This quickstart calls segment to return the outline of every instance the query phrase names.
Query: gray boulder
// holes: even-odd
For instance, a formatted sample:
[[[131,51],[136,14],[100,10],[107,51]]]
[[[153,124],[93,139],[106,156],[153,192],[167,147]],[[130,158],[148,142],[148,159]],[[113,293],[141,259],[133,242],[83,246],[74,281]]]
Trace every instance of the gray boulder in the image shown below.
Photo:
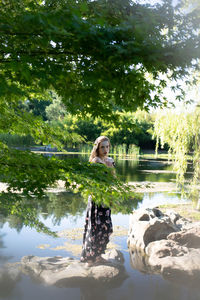
[[[129,224],[128,241],[128,246],[132,248],[134,247],[144,251],[146,247],[150,242],[158,240],[165,239],[170,233],[179,231],[182,226],[180,220],[183,219],[180,215],[174,213],[164,214],[157,208],[147,208],[145,209],[139,209],[135,211],[131,214]]]
[[[124,280],[127,276],[125,269],[123,265],[123,256],[121,252],[117,250],[112,250],[103,256],[107,261],[106,263],[90,266],[86,263],[82,263],[78,260],[73,259],[73,258],[57,256],[55,257],[48,257],[26,256],[21,259],[21,268],[22,272],[36,280],[44,283],[48,285],[65,286],[70,286],[74,285],[78,286],[82,284],[87,284],[88,282],[99,283],[112,283],[117,282],[118,285],[119,282]]]
[[[189,248],[195,248],[200,249],[200,223],[198,222],[197,222],[192,225],[188,226],[179,232],[174,232],[168,235],[167,238],[167,239],[172,240],[181,245],[185,246]]]
[[[148,256],[146,262],[151,268],[152,273],[161,273],[164,278],[175,282],[199,287],[200,277],[200,249],[188,248],[184,246],[179,245],[179,244],[172,240],[164,240],[160,241],[151,242],[146,249]]]
[[[200,277],[200,222],[192,223],[174,212],[170,212],[164,214],[156,208],[152,209],[141,209],[137,211],[131,216],[128,241],[130,250],[131,262],[132,266],[142,272],[158,274],[162,274],[164,278],[177,283],[186,284],[192,286],[199,287]]]

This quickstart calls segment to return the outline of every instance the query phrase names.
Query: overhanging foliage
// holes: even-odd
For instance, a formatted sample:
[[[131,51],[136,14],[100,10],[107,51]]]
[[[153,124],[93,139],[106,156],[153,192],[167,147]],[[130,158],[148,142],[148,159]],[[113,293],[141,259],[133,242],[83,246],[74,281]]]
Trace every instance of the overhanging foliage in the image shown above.
[[[187,15],[183,14],[172,6],[171,1],[167,1],[162,5],[151,7],[147,5],[140,5],[128,0],[69,1],[65,0],[55,1],[34,1],[28,0],[15,2],[10,0],[1,3],[0,50],[1,73],[0,77],[1,89],[1,97],[11,98],[28,97],[42,93],[45,89],[53,88],[62,98],[68,110],[74,113],[83,113],[88,112],[95,116],[109,117],[113,116],[113,109],[118,106],[126,110],[134,110],[138,107],[156,106],[162,103],[161,90],[166,84],[165,80],[159,80],[159,73],[171,74],[172,79],[187,73],[187,68],[193,66],[193,60],[199,58],[200,54],[199,38],[197,32],[199,28],[199,15],[198,9]],[[158,79],[157,83],[151,79]],[[146,75],[150,73],[150,78]]]

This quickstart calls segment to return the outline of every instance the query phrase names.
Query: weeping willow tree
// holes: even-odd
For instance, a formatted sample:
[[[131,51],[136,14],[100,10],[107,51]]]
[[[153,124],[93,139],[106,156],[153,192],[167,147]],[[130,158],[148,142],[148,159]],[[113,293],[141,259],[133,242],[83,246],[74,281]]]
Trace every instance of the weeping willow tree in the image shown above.
[[[168,111],[167,113],[159,113],[157,114],[154,126],[154,136],[156,139],[156,154],[159,146],[160,145],[162,149],[166,143],[169,147],[168,154],[169,154],[169,158],[173,160],[174,164],[174,169],[176,172],[176,178],[178,186],[180,186],[183,194],[186,190],[191,196],[198,197],[199,195],[198,190],[198,186],[200,182],[200,105],[198,105],[193,113],[188,113],[184,112],[178,113],[172,113],[172,111]],[[192,161],[193,167],[193,172],[192,179],[186,189],[185,185],[186,181],[185,176],[188,166],[190,160]]]

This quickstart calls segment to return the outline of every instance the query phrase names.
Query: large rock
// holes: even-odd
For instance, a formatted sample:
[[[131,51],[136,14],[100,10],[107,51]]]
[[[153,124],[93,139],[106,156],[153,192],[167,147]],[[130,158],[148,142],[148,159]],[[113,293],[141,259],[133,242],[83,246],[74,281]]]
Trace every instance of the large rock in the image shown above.
[[[22,272],[38,281],[49,285],[64,286],[70,286],[74,285],[78,286],[84,283],[93,282],[106,284],[107,283],[114,283],[118,284],[124,280],[127,276],[125,269],[123,265],[123,256],[121,252],[117,250],[112,250],[103,256],[107,261],[106,263],[90,266],[86,263],[82,263],[79,261],[72,258],[59,256],[53,257],[48,257],[26,256],[22,258],[21,263],[21,268]]]
[[[148,256],[146,264],[150,264],[152,272],[158,272],[162,274],[164,278],[174,281],[178,283],[183,283],[188,285],[195,286],[199,287],[200,277],[200,249],[189,248],[180,245],[172,240],[161,240],[163,241],[158,241],[150,243],[146,249]]]
[[[171,233],[174,232],[179,231],[182,226],[186,224],[186,220],[179,215],[171,212],[168,214],[163,214],[159,209],[155,208],[151,209],[147,208],[145,209],[140,209],[135,211],[131,214],[129,224],[128,243],[129,247],[133,247],[138,248],[145,251],[146,246],[153,241],[164,239]]]
[[[199,249],[200,247],[200,224],[199,222],[194,224],[191,226],[187,226],[189,227],[184,229],[180,232],[176,232],[169,234],[167,238],[170,240],[172,240],[181,245],[183,245],[190,248],[195,248]]]
[[[156,208],[154,209],[140,209],[132,215],[130,224],[128,241],[130,248],[131,263],[133,267],[143,272],[150,273],[158,273],[162,274],[164,278],[179,283],[186,284],[192,286],[199,287],[200,277],[200,223],[192,223],[174,212],[168,212],[168,214],[164,214]]]

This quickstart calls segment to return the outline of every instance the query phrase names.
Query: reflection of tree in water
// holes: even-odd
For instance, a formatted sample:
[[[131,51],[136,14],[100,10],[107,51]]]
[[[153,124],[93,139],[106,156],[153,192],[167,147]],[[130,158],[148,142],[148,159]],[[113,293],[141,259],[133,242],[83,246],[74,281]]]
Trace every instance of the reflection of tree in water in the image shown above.
[[[18,233],[20,232],[24,225],[24,223],[22,219],[21,218],[16,216],[17,215],[12,215],[8,217],[7,220],[9,224],[10,229],[11,228],[15,228]]]
[[[130,197],[130,198],[123,201],[123,206],[120,206],[116,204],[114,199],[113,202],[113,208],[111,205],[112,214],[120,213],[124,214],[128,214],[132,212],[134,208],[135,209],[136,209],[138,205],[138,202],[141,202],[143,199],[143,195],[140,193],[133,193],[133,197]]]
[[[27,198],[23,198],[19,195],[5,194],[0,196],[0,202],[4,204],[0,206],[0,212],[1,218],[0,227],[4,225],[8,221],[10,228],[15,228],[19,233],[24,226],[28,226],[33,227],[38,231],[42,231],[50,234],[50,230],[39,220],[41,213],[45,219],[46,217],[52,216],[54,220],[54,223],[59,223],[62,219],[70,215],[78,217],[85,210],[86,206],[83,199],[80,195],[67,192],[60,193],[47,193],[45,197],[34,199]]]
[[[59,193],[47,193],[47,197],[44,202],[41,202],[42,207],[42,211],[40,212],[44,213],[44,218],[46,218],[50,216],[52,216],[54,220],[54,224],[59,224],[62,219],[67,217],[70,216],[79,217],[85,211],[86,207],[86,205],[83,199],[79,194],[75,194],[67,192],[61,192]]]
[[[4,210],[5,211],[0,211],[0,215],[1,219],[0,223],[0,227],[1,229],[6,222],[10,223],[9,224],[10,229],[11,228],[15,228],[18,233],[20,232],[24,225],[24,223],[22,219],[16,215],[15,214],[11,215],[8,214],[8,211]]]
[[[7,273],[7,270],[6,270],[2,272],[0,280],[0,299],[16,299],[16,286],[17,282],[19,282],[21,278],[20,274],[16,274],[16,277],[15,277],[11,274]],[[20,299],[19,297],[18,299]]]
[[[0,265],[1,265],[5,262],[9,260],[9,257],[5,256],[2,256],[1,254],[1,250],[0,252]],[[6,248],[3,241],[3,236],[4,238],[5,234],[0,234],[0,249]]]
[[[3,248],[7,248],[4,246],[3,237],[7,234],[0,234],[0,248],[2,249]]]
[[[0,236],[0,266],[1,266],[7,262],[12,258],[12,256],[8,256],[2,255],[1,250],[2,249],[6,248],[5,244],[4,246],[3,238],[4,238],[6,234],[1,233]],[[1,277],[1,271],[0,273],[0,279]]]
[[[16,299],[18,298],[16,294],[16,286],[17,282],[19,282],[21,278],[21,273],[17,265],[10,266],[12,267],[1,266],[0,271],[0,299]],[[0,256],[0,265],[2,261],[2,263],[4,263],[10,259],[10,257],[4,257]],[[1,242],[3,242],[0,240],[0,248],[2,244]],[[1,239],[2,235],[0,235],[0,239]],[[3,257],[3,262],[2,260]]]
[[[172,171],[172,164],[168,165],[168,164],[167,160],[162,159],[164,160],[158,159],[160,160],[152,159],[139,159],[136,158],[128,160],[118,159],[116,162],[116,167],[117,173],[121,174],[122,179],[127,182],[130,181],[142,181],[163,182],[167,182],[173,179],[177,176],[173,173],[167,173],[167,171]],[[159,170],[166,171],[166,174],[165,172],[156,174],[157,173],[154,173],[155,170]],[[146,174],[145,170],[149,170]]]
[[[27,226],[35,228],[38,231],[44,232],[48,234],[54,234],[39,220],[42,213],[44,219],[52,217],[54,224],[59,224],[63,218],[71,216],[78,217],[83,214],[86,208],[86,204],[82,197],[78,194],[74,194],[70,192],[61,192],[59,193],[47,193],[45,197],[35,199],[22,197],[18,194],[19,195],[13,194],[5,194],[0,196],[0,210],[1,220],[0,227],[6,222],[8,222],[10,227],[16,229],[19,233],[23,227],[23,226]],[[136,209],[138,201],[142,201],[142,196],[138,194],[131,198],[123,202],[123,206],[118,206],[113,198],[113,203],[112,212],[114,213],[118,212],[125,213],[129,213],[135,207]]]
[[[125,160],[127,159],[122,159],[118,158],[120,159],[115,159],[116,166],[116,170],[119,175],[120,173],[121,179],[127,182],[129,181],[133,181],[132,178],[134,173],[135,174],[136,174],[139,162],[139,160],[135,158],[136,159]]]

